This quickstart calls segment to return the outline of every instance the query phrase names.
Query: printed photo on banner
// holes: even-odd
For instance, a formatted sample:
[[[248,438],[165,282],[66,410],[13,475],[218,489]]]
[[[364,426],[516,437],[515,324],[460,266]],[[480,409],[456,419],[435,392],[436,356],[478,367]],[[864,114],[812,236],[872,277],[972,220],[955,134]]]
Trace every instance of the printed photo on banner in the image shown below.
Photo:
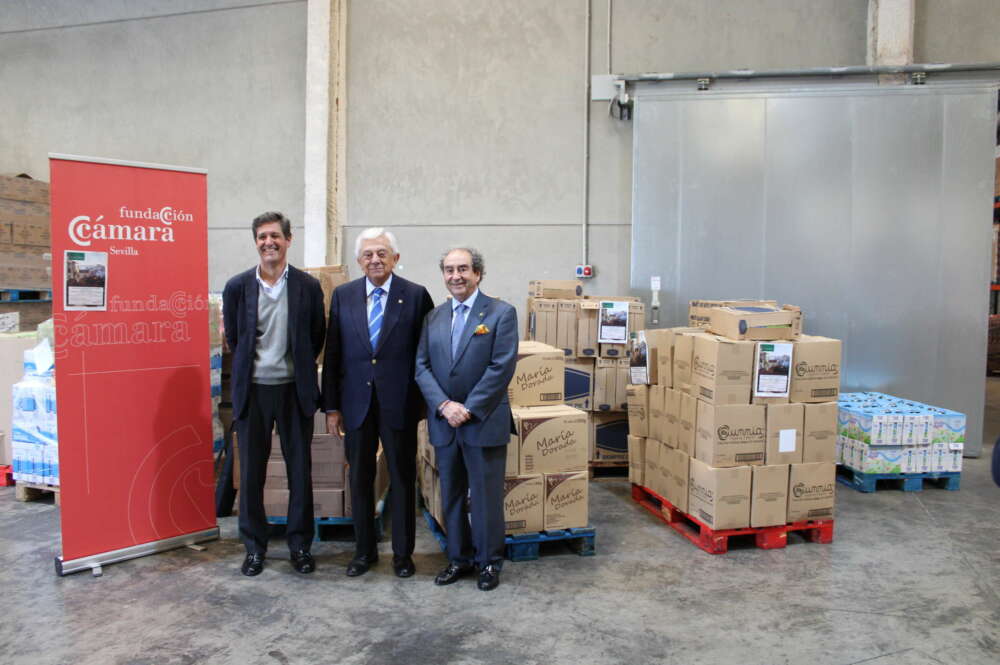
[[[793,344],[777,342],[757,343],[757,351],[754,372],[754,396],[761,397],[788,397],[790,389],[790,370],[792,363]]]
[[[628,342],[628,313],[629,303],[625,301],[602,301],[599,322],[598,339],[599,343],[618,344],[624,344]]]
[[[107,252],[99,252],[66,250],[64,254],[65,261],[64,286],[64,309],[68,311],[107,311],[107,289],[108,269]]]

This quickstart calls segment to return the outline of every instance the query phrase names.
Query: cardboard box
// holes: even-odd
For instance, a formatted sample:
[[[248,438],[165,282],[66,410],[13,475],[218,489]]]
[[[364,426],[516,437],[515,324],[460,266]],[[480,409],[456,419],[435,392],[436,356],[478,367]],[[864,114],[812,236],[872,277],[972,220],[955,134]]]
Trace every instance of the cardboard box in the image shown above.
[[[749,525],[750,517],[751,469],[748,465],[726,468],[714,468],[692,457],[689,466],[689,506],[688,513],[714,530],[745,528]]]
[[[577,280],[530,280],[528,287],[528,295],[531,297],[553,299],[566,299],[581,298],[583,290],[581,281]]]
[[[738,307],[721,307],[712,309],[709,316],[710,322],[709,328],[711,332],[736,340],[772,341],[777,340],[795,340],[800,336],[802,328],[802,314],[800,308],[790,305],[778,307],[743,306]]]
[[[590,426],[589,444],[590,448],[589,459],[603,461],[625,461],[627,457],[627,438],[629,434],[629,427],[627,415],[621,412],[597,412],[589,414]]]
[[[558,300],[534,299],[532,303],[532,309],[530,313],[531,333],[531,339],[557,348],[558,340]]]
[[[749,404],[751,394],[755,343],[731,340],[703,333],[690,336],[694,339],[691,366],[691,382],[699,399],[715,404]]]
[[[544,530],[553,530],[586,527],[589,523],[589,509],[588,500],[589,480],[587,471],[544,474]]]
[[[595,360],[591,358],[565,358],[564,387],[564,400],[567,405],[587,411],[593,410],[594,404]]]
[[[672,349],[674,334],[673,329],[645,329],[645,336],[647,351],[647,362],[649,383],[665,386],[672,386]],[[667,361],[663,366],[666,372],[661,372],[660,356],[665,356]]]
[[[517,363],[514,374],[508,387],[508,396],[511,406],[539,406],[553,404],[559,404],[563,402],[565,378],[565,363],[564,354],[560,349],[536,342],[522,340],[518,347]]]
[[[618,410],[627,411],[628,406],[627,391],[629,384],[629,359],[626,357],[617,360],[615,378],[615,395],[618,402]]]
[[[571,407],[561,406],[517,407],[512,409],[516,432],[519,454],[519,468],[522,475],[561,472],[588,468],[589,430],[587,413]]]
[[[686,332],[675,334],[673,352],[673,387],[693,395],[692,380],[692,364],[695,338],[700,333]]]
[[[629,385],[626,389],[629,434],[645,437],[649,435],[648,427],[649,419],[649,387],[645,385]]]
[[[332,293],[337,287],[350,281],[350,278],[347,266],[341,265],[326,265],[313,267],[303,268],[303,270],[317,279],[320,283],[324,299],[324,312],[329,315],[331,297]]]
[[[660,462],[662,444],[654,439],[647,439],[644,442],[643,464],[644,466],[643,473],[644,487],[658,494],[660,493],[659,483],[662,476],[659,466]]]
[[[556,347],[562,350],[565,356],[573,357],[577,355],[578,334],[577,319],[578,300],[559,300],[557,306],[557,342]]]
[[[757,466],[752,467],[752,487],[750,527],[758,527],[784,525],[787,521],[788,486],[789,476],[789,465],[785,464]]]
[[[532,533],[542,531],[544,527],[544,482],[543,475],[535,475],[508,477],[504,479],[504,517],[506,534]]]
[[[344,489],[321,489],[313,488],[314,515],[318,518],[327,517],[344,517]],[[273,489],[265,487],[264,492],[264,507],[266,515],[281,517],[286,516],[288,510],[289,490],[280,488]]]
[[[607,358],[598,358],[595,363],[594,378],[594,395],[593,406],[595,411],[614,411],[621,410],[621,401],[617,396],[618,380],[618,364],[616,360]]]
[[[13,385],[23,378],[23,357],[24,351],[33,348],[37,342],[35,333],[7,333],[0,335],[0,429],[8,433],[12,431]],[[12,462],[11,441],[9,433],[0,446],[0,464],[9,466]]]
[[[3,245],[0,254],[0,283],[6,288],[12,288],[46,290],[52,290],[51,263],[51,254],[46,249],[17,245]],[[51,310],[51,303],[42,303],[14,302],[9,304],[25,305],[30,304],[47,304]]]
[[[791,378],[790,401],[817,403],[836,401],[839,395],[841,356],[842,341],[835,339],[803,334],[794,346],[794,365]]]
[[[759,465],[764,463],[766,438],[766,422],[765,407],[756,405],[714,405],[698,400],[697,409],[697,438],[694,457],[701,461],[714,467],[734,467],[744,465]]]
[[[832,520],[834,512],[836,476],[835,464],[826,462],[791,465],[789,480],[788,513],[787,518],[789,523],[810,520]]]
[[[647,432],[646,436],[659,440],[665,443],[667,425],[665,409],[665,394],[668,389],[662,386],[656,385],[650,385],[648,388],[648,415]]]
[[[771,465],[801,463],[803,458],[804,404],[771,404],[766,407],[767,439],[764,464]]]
[[[506,448],[505,477],[520,476],[520,448],[519,439],[517,434],[512,434]]]
[[[645,455],[645,438],[628,435],[627,439],[628,451],[629,475],[629,482],[640,486],[644,486]]]
[[[11,243],[17,245],[28,245],[47,248],[51,247],[50,226],[50,216],[48,204],[12,200],[0,198],[0,224],[11,224]]]
[[[689,493],[690,457],[683,451],[664,446],[660,447],[660,461],[659,466],[664,480],[663,492],[662,496],[682,512],[688,512],[689,504]]]
[[[675,389],[678,401],[678,421],[676,447],[694,457],[697,437],[697,416],[698,400],[690,395]]]
[[[821,462],[833,462],[837,460],[835,454],[837,434],[838,402],[804,404],[803,453],[802,462],[806,463]]]
[[[49,183],[28,177],[8,176],[0,176],[0,198],[17,201],[38,203],[48,205],[50,200],[49,196]]]
[[[663,425],[661,441],[666,445],[672,448],[679,448],[680,408],[681,392],[674,389],[663,387],[664,398],[663,403]],[[694,430],[693,426],[695,418],[691,418],[691,442],[693,451]]]
[[[577,357],[595,357],[599,356],[598,329],[600,302],[595,300],[583,300],[578,303],[577,314]]]
[[[689,310],[688,325],[692,327],[708,328],[709,324],[709,317],[712,309],[722,307],[754,306],[765,307],[777,307],[777,302],[772,300],[735,299],[737,300],[693,300],[689,301]]]

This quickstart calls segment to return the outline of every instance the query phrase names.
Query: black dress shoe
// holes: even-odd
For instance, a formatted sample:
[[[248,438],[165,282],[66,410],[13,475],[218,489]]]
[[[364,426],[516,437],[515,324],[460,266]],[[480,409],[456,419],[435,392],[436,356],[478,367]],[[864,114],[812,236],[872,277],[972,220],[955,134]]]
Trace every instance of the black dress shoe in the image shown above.
[[[264,555],[256,553],[248,553],[241,567],[242,574],[248,576],[255,576],[261,573],[264,565]]]
[[[312,573],[315,569],[315,562],[310,552],[301,550],[296,552],[291,552],[291,560],[293,568],[299,573],[304,574]]]
[[[467,564],[463,565],[451,561],[448,566],[439,573],[434,579],[434,583],[439,586],[452,584],[462,577],[465,576],[473,571],[473,567]]]
[[[346,576],[353,577],[359,576],[367,572],[377,561],[377,557],[369,559],[367,558],[356,558],[351,560],[346,569]]]
[[[487,591],[494,589],[500,584],[500,568],[494,564],[490,564],[480,569],[479,577],[477,585],[480,590]]]
[[[393,568],[396,576],[402,578],[407,578],[413,576],[415,573],[415,565],[411,557],[393,558]]]

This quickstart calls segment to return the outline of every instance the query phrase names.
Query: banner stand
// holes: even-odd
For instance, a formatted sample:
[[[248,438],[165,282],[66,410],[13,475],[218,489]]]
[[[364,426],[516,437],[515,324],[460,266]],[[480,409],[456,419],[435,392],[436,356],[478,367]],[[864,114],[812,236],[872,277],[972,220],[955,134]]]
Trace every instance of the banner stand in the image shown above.
[[[55,570],[57,575],[64,576],[90,569],[96,577],[101,575],[103,565],[111,564],[213,540],[218,540],[220,536],[220,529],[216,527],[200,532],[192,533],[97,554],[68,561],[64,561],[62,556],[55,557]]]

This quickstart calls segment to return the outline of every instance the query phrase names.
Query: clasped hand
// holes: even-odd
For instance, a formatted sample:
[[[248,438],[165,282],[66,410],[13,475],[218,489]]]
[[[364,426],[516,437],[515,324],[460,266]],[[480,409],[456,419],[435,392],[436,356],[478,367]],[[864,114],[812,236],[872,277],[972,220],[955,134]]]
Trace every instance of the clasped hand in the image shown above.
[[[453,401],[447,401],[441,408],[441,414],[447,421],[452,428],[457,428],[471,419],[471,413],[465,408],[463,404]]]

